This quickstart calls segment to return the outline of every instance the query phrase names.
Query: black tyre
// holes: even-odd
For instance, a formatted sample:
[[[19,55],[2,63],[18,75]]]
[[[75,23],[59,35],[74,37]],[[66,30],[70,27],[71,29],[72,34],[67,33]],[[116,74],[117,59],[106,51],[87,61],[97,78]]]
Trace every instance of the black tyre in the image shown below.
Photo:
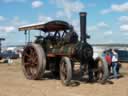
[[[46,60],[45,53],[43,49],[40,45],[36,44],[28,44],[24,49],[22,56],[22,64],[24,75],[25,75],[27,79],[36,80],[41,79],[44,73],[46,65]]]
[[[60,62],[60,78],[62,82],[62,84],[66,85],[66,86],[70,85],[72,77],[72,67],[70,59],[67,57],[62,57],[61,61]]]
[[[97,57],[99,58],[96,58],[95,62],[97,65],[98,72],[97,70],[96,75],[97,73],[96,78],[101,81],[106,81],[108,79],[109,73],[108,69],[108,65],[105,59],[106,58],[101,57]]]

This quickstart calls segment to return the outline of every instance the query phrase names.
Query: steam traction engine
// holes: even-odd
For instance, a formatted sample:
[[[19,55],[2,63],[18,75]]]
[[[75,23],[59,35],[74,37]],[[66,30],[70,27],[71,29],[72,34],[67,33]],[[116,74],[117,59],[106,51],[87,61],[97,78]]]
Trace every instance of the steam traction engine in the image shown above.
[[[30,30],[39,30],[43,32],[43,37],[42,35],[36,36],[36,40],[32,43],[28,42],[24,49],[22,56],[22,63],[23,71],[27,79],[37,80],[42,78],[44,74],[45,70],[49,70],[55,75],[59,75],[61,80],[64,85],[69,85],[71,81],[75,62],[80,62],[80,68],[81,78],[84,74],[84,72],[88,73],[88,79],[92,81],[92,79],[105,81],[107,79],[108,73],[107,65],[103,59],[104,58],[99,58],[99,57],[94,60],[93,57],[93,50],[92,46],[88,43],[86,39],[89,37],[86,33],[86,13],[81,11],[80,16],[80,41],[78,40],[78,36],[76,32],[74,30],[73,26],[64,21],[56,20],[43,24],[37,24],[33,25],[23,26],[19,28],[19,31],[24,31],[30,35]]]

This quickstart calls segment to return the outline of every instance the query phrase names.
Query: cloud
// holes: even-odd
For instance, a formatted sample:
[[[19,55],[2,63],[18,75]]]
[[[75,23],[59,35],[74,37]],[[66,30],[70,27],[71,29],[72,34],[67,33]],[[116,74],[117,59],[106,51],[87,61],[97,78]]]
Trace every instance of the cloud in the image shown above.
[[[128,24],[128,16],[121,16],[119,19],[120,23],[127,24]]]
[[[124,2],[126,3],[118,4],[112,4],[110,8],[102,10],[101,11],[100,13],[103,14],[105,14],[113,12],[128,12],[128,2]]]
[[[98,30],[97,26],[91,26],[86,29],[90,32],[94,32],[98,31]]]
[[[46,23],[47,22],[53,20],[52,17],[44,16],[45,15],[40,15],[38,18],[38,22]]]
[[[69,18],[71,18],[74,13],[77,13],[81,11],[85,8],[84,4],[78,0],[52,0],[55,2],[53,3],[57,5],[56,6],[60,9],[62,10],[60,12],[60,10],[55,14],[58,16],[56,17],[63,16]]]
[[[14,26],[0,26],[0,32],[12,32],[16,29],[15,28]]]
[[[94,3],[89,3],[85,6],[90,7],[96,7],[96,4]]]
[[[128,32],[128,25],[124,25],[126,24],[120,26],[120,31],[123,32]]]
[[[97,27],[102,28],[108,28],[109,27],[108,24],[105,23],[105,22],[101,22],[97,24]]]
[[[24,25],[29,23],[27,21],[19,20],[21,19],[17,16],[16,16],[12,18],[11,19],[0,16],[0,20],[1,18],[0,22],[2,20],[4,20],[4,22],[0,23],[0,33],[4,34],[3,33],[3,32],[8,34],[8,32],[14,32],[12,33],[17,32],[19,26]]]
[[[109,31],[104,32],[105,37],[106,36],[108,36],[112,35],[113,32],[111,30]]]
[[[24,2],[28,0],[1,0],[6,3],[18,2]]]
[[[56,17],[64,17],[66,15],[62,12],[64,11],[59,11],[56,13]]]
[[[8,34],[8,32],[1,32],[0,30],[0,35],[2,38],[6,38],[10,37]]]
[[[128,33],[126,32],[122,35],[128,36]]]
[[[122,17],[118,17],[120,18],[118,19],[120,24],[120,31],[123,32],[128,32],[128,16],[120,16]]]
[[[42,2],[38,0],[32,2],[32,7],[34,8],[38,8],[43,6],[43,2]]]
[[[5,19],[5,17],[1,16],[0,17],[0,21],[4,21]]]
[[[94,32],[98,31],[102,29],[109,29],[109,25],[102,21],[103,22],[100,22],[97,24],[93,26],[88,27],[88,31],[90,32]]]
[[[0,36],[6,38],[10,43],[11,45],[13,41],[12,38],[15,39],[13,38],[18,38],[16,37],[20,35],[16,35],[20,33],[16,31],[18,31],[18,27],[20,26],[29,23],[27,21],[19,20],[21,19],[17,16],[14,17],[9,19],[7,16],[7,18],[3,17],[5,18],[1,20],[4,20],[4,22],[1,22],[0,25]],[[12,34],[13,37],[11,37]]]
[[[107,14],[113,11],[110,9],[105,9],[100,12],[102,14]]]
[[[75,31],[76,31],[79,36],[80,34],[80,23],[79,19],[73,19],[67,22],[71,22],[69,23],[73,25],[71,26],[73,26]]]
[[[128,12],[128,2],[121,4],[115,4],[111,6],[111,8],[113,11],[120,12]]]
[[[15,16],[15,18],[14,16],[12,20],[10,20],[10,25],[17,26],[17,27],[23,25],[28,24],[28,22],[27,21],[19,20],[21,19],[17,16]]]
[[[114,41],[109,39],[109,40],[106,41],[101,44],[111,44],[116,43]]]
[[[22,25],[22,26],[26,24],[28,24],[28,22],[20,19],[18,16],[16,16],[14,17],[9,19],[8,17],[6,18],[4,22],[5,22],[3,25],[3,21],[1,24],[0,22],[0,36],[6,39],[6,41],[4,41],[3,45],[7,45],[14,44],[15,46],[15,44],[19,45],[20,44],[25,44],[22,42],[17,41],[22,39],[23,41],[24,39],[24,34],[20,32],[18,32],[18,27]]]

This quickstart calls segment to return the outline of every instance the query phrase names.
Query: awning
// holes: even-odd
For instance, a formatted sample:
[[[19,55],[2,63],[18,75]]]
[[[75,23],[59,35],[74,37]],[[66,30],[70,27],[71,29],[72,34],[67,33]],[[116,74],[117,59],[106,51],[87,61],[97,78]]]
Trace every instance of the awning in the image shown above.
[[[40,24],[42,23],[28,25],[19,27],[19,31],[32,30],[41,30],[47,32],[51,32],[55,31],[66,30],[71,28],[71,25],[64,21],[56,20],[52,21],[51,21],[47,23],[43,24]]]

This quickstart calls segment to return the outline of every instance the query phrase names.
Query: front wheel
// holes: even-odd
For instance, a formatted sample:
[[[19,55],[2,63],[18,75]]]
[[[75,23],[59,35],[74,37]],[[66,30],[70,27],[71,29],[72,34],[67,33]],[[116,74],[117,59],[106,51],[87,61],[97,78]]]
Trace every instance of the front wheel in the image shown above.
[[[72,69],[71,60],[67,57],[62,57],[61,61],[60,62],[60,78],[62,82],[62,84],[66,85],[66,86],[70,85],[72,77]]]
[[[104,81],[106,81],[108,79],[109,73],[108,69],[108,65],[105,59],[106,58],[101,57],[97,57],[99,58],[96,58],[95,62],[97,66],[97,70],[96,75],[97,80]]]

